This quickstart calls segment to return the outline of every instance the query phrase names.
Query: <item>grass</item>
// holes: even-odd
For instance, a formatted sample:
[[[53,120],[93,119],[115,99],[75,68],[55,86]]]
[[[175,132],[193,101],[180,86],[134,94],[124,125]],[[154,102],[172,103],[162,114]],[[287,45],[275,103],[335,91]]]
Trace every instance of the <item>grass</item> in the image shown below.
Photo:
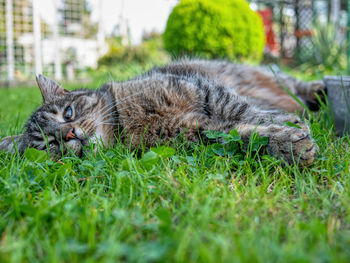
[[[350,262],[350,164],[349,137],[335,137],[334,130],[325,105],[323,111],[306,120],[311,126],[312,134],[320,149],[318,158],[313,165],[304,169],[287,165],[263,152],[259,155],[249,151],[243,156],[224,156],[209,146],[190,143],[180,140],[173,145],[154,149],[137,156],[121,143],[111,150],[99,149],[97,155],[89,154],[84,158],[66,157],[62,159],[63,165],[31,152],[22,157],[0,153],[0,262],[172,262]],[[0,89],[0,136],[20,132],[26,119],[42,100],[38,89],[15,88],[10,90]],[[116,76],[122,79],[140,72],[142,68],[118,68]],[[93,87],[108,77],[105,71],[101,76],[94,76],[95,82],[88,87]],[[78,87],[70,85],[68,89]]]

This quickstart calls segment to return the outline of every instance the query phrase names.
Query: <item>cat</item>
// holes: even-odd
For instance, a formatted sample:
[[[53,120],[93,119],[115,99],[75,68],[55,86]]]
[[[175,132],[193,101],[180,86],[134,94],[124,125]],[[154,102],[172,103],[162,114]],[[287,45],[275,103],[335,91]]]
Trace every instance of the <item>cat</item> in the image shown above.
[[[24,134],[6,137],[0,143],[0,149],[13,153],[17,149],[22,154],[28,146],[41,150],[47,150],[52,154],[58,156],[71,152],[79,156],[83,156],[83,147],[92,143],[99,143],[109,147],[113,146],[116,137],[126,140],[135,148],[141,143],[146,147],[171,140],[181,134],[188,140],[195,142],[208,141],[206,131],[212,130],[226,133],[233,129],[237,129],[243,141],[247,144],[250,136],[254,132],[269,139],[267,149],[271,155],[282,158],[290,164],[296,162],[302,166],[311,164],[314,160],[317,152],[317,147],[310,136],[310,129],[294,113],[303,111],[303,107],[287,93],[286,88],[305,103],[314,109],[317,104],[316,93],[321,94],[325,87],[321,81],[303,82],[295,79],[281,72],[274,73],[264,68],[237,64],[223,61],[193,60],[179,60],[164,66],[154,68],[140,76],[124,82],[110,82],[95,90],[84,89],[67,91],[56,82],[42,75],[36,77],[43,99],[43,105],[34,112],[26,124]],[[292,122],[296,127],[285,124]]]

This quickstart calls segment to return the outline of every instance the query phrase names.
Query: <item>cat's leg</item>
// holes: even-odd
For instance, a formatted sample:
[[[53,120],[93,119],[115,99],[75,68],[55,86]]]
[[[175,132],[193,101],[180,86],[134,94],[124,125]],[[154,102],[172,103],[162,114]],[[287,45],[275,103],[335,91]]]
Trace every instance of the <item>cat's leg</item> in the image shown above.
[[[291,114],[282,114],[284,113],[270,115],[269,114],[265,112],[263,113],[256,113],[258,118],[253,118],[248,122],[239,122],[232,125],[227,122],[218,122],[208,123],[207,130],[219,130],[226,133],[233,129],[237,129],[243,141],[247,144],[252,133],[256,133],[260,136],[266,136],[269,140],[267,147],[270,154],[277,157],[281,157],[290,164],[297,163],[303,166],[311,164],[313,162],[317,152],[317,148],[310,136],[310,131],[309,127],[300,121],[298,116]],[[295,124],[301,128],[291,127],[285,124],[289,122]],[[259,117],[266,120],[262,124],[259,124]],[[266,121],[270,116],[272,121]],[[268,114],[265,117],[264,114]]]
[[[327,92],[325,84],[323,81],[315,81],[307,82],[299,81],[296,87],[297,91],[297,96],[301,97],[306,103],[306,104],[311,110],[316,111],[318,110],[320,106],[318,100],[318,96],[323,102],[325,98],[324,95]]]
[[[236,125],[237,130],[246,141],[254,131],[261,136],[266,136],[269,140],[267,147],[268,150],[271,155],[282,157],[286,161],[291,164],[292,163],[298,163],[302,165],[302,166],[311,164],[313,162],[317,152],[317,147],[311,139],[309,134],[301,130],[296,128],[288,127],[281,125],[272,124],[267,126],[259,126],[248,124]]]
[[[264,125],[260,125],[252,124],[238,124],[235,128],[240,132],[241,136],[247,140],[247,137],[250,136],[251,132],[255,132],[262,136],[266,136],[269,140],[267,147],[270,154],[281,157],[289,163],[298,163],[303,166],[311,164],[314,160],[316,156],[318,148],[315,144],[310,135],[310,128],[301,121],[299,117],[293,114],[287,114],[279,112],[271,113],[262,112],[261,115],[267,114],[269,115],[271,122]],[[297,127],[289,127],[293,124]]]
[[[289,89],[295,95],[302,99],[304,103],[308,106],[310,110],[317,111],[319,108],[319,103],[317,97],[324,101],[324,93],[326,93],[326,88],[324,82],[319,80],[307,82],[299,80],[284,73],[280,72],[275,74],[280,84]]]
[[[254,70],[247,68],[248,73],[244,74],[243,73],[237,78],[233,80],[229,77],[221,78],[220,81],[227,86],[234,87],[234,90],[239,94],[247,97],[255,104],[262,108],[269,109],[278,109],[292,113],[297,112],[302,113],[304,110],[303,106],[289,94],[289,92],[295,95],[312,110],[317,110],[318,108],[317,94],[322,97],[322,91],[325,89],[323,83],[319,81],[313,82],[306,82],[300,81],[282,72],[272,72],[268,70],[264,70],[259,68],[254,68]]]
[[[250,104],[240,96],[228,91],[223,90],[208,95],[211,107],[208,109],[211,114],[209,121],[204,129],[209,130],[218,130],[226,133],[233,129],[237,129],[243,140],[247,143],[252,133],[255,132],[261,136],[266,136],[269,140],[267,147],[271,155],[281,157],[290,163],[297,162],[302,165],[306,165],[312,163],[317,152],[317,148],[310,136],[310,130],[308,126],[302,122],[298,116],[277,111],[270,111],[262,110],[254,105]],[[220,90],[220,86],[215,89]]]

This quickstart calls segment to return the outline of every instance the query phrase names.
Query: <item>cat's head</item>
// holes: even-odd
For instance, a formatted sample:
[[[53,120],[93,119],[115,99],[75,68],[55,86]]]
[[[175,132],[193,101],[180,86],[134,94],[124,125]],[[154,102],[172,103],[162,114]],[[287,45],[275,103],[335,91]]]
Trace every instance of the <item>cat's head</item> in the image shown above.
[[[39,74],[36,79],[43,98],[43,105],[34,112],[26,124],[24,134],[6,137],[0,143],[0,150],[4,150],[10,152],[15,152],[16,148],[22,154],[26,148],[31,147],[41,150],[49,150],[52,155],[61,155],[70,151],[79,156],[82,154],[83,146],[93,143],[104,143],[106,146],[113,138],[113,131],[115,127],[115,104],[107,89],[103,89],[94,91],[90,90],[78,90],[70,92],[64,89],[56,82]]]

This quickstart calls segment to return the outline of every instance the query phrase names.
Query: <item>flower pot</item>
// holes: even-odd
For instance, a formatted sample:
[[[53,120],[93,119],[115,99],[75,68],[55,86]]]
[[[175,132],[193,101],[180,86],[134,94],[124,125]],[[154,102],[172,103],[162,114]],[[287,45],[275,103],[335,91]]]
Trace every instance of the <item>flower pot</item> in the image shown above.
[[[346,133],[350,134],[350,76],[326,76],[324,79],[325,84],[327,89],[327,93],[328,99],[330,103],[331,111],[333,115],[335,123],[335,127],[338,134],[342,135],[342,134]]]

